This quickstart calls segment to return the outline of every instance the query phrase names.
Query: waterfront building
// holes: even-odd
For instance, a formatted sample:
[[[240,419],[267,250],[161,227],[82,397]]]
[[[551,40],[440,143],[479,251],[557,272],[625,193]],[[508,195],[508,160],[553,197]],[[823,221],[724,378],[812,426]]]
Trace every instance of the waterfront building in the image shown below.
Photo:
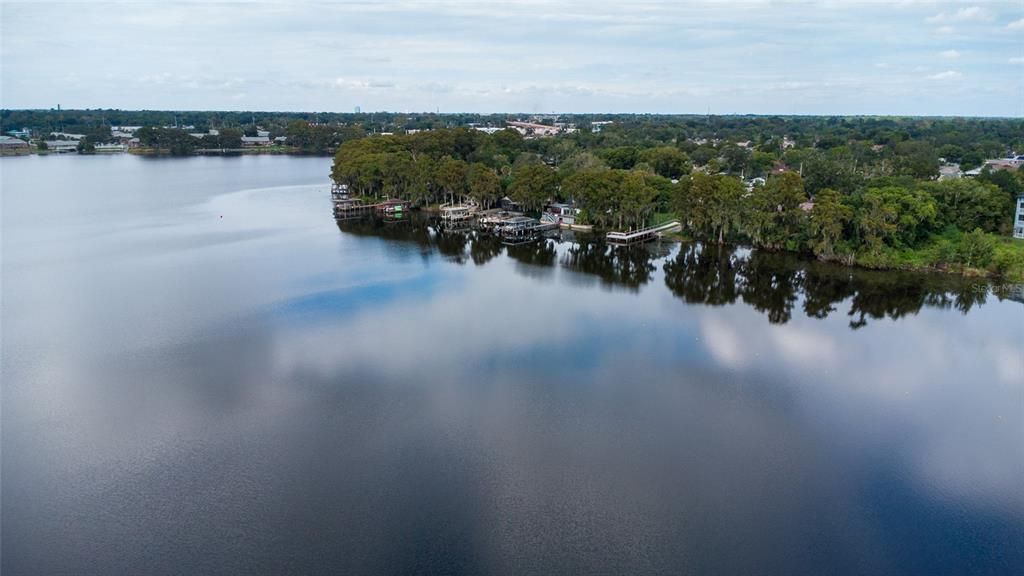
[[[1024,194],[1022,194],[1017,196],[1013,233],[1014,237],[1020,239],[1024,239]]]

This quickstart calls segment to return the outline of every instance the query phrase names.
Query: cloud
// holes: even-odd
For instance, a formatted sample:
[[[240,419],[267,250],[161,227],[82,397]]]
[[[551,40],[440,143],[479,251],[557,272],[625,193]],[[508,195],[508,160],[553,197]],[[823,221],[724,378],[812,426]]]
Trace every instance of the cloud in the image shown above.
[[[245,106],[258,109],[373,110],[529,111],[682,113],[706,110],[710,104],[721,113],[914,113],[952,115],[1019,115],[1019,105],[979,90],[959,100],[933,92],[925,102],[914,98],[931,75],[966,59],[1003,63],[1020,53],[1017,35],[1006,30],[1007,23],[1021,15],[1011,9],[1019,0],[955,3],[926,0],[890,0],[895,5],[841,0],[749,0],[739,13],[725,0],[657,1],[625,6],[605,0],[561,2],[505,0],[483,6],[458,0],[438,0],[427,3],[402,0],[367,3],[264,2],[252,5],[191,3],[136,4],[71,3],[61,8],[66,17],[54,22],[43,3],[15,3],[3,15],[3,108],[45,107],[44,94],[60,94],[62,104],[86,107],[205,109],[238,108],[231,96],[246,92]],[[1020,92],[1023,79],[1000,77],[992,67],[971,69],[971,80]],[[73,37],[83,29],[91,30],[89,41],[75,47],[76,63],[66,60],[68,48],[52,39]],[[1000,32],[980,38],[988,12],[1001,15],[997,22],[986,26]],[[250,46],[263,46],[266,57],[253,58]],[[72,82],[63,80],[70,72],[91,70]],[[941,52],[954,48],[963,53],[957,61]],[[941,10],[946,12],[927,25],[923,21]],[[808,45],[823,46],[812,55],[805,52]],[[930,65],[929,70],[913,71],[916,64]]]
[[[1006,27],[1011,30],[1024,30],[1024,18],[1023,18],[1010,22]]]
[[[963,75],[960,72],[952,70],[947,70],[942,72],[928,76],[928,79],[933,80],[950,80],[959,78]]]
[[[971,6],[962,8],[953,13],[940,12],[939,14],[926,18],[926,21],[932,23],[959,22],[982,21],[990,21],[995,18],[989,11],[978,6]]]
[[[1024,57],[1012,57],[1008,59],[1008,63],[1013,64],[1024,64]]]
[[[951,49],[950,50],[946,50],[939,53],[939,56],[945,59],[955,59],[960,57],[960,53],[957,50]]]

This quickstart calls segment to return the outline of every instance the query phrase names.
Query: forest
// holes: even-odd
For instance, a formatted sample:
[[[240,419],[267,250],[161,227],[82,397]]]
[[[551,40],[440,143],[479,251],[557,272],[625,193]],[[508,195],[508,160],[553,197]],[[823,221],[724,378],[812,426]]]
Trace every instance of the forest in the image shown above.
[[[885,146],[851,159],[812,148],[759,153],[771,156],[764,170],[753,165],[754,152],[735,160],[725,155],[695,158],[693,144],[596,146],[593,133],[579,133],[556,138],[527,139],[511,129],[489,134],[463,128],[351,140],[341,145],[335,157],[331,178],[360,196],[403,198],[423,206],[462,196],[473,197],[486,208],[507,195],[533,213],[551,201],[572,201],[580,211],[580,220],[603,230],[637,228],[653,222],[678,217],[687,237],[716,243],[743,244],[770,251],[803,252],[821,259],[874,268],[934,269],[1019,279],[1024,275],[1024,243],[1010,239],[1016,197],[1024,192],[1024,180],[1019,172],[984,170],[978,177],[938,180],[938,160],[921,151],[927,146],[916,142],[888,153]],[[748,175],[765,176],[753,181]]]

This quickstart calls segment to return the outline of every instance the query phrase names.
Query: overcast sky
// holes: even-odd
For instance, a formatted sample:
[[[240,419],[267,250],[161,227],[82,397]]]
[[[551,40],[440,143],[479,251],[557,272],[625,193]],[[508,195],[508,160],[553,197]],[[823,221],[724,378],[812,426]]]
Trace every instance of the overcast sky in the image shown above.
[[[67,3],[2,1],[1,105],[6,108],[78,108],[351,111],[358,105],[363,111],[608,112],[809,114],[891,114],[1024,116],[1024,0],[927,1],[921,0],[711,0],[668,2],[417,1],[391,2],[202,2]]]

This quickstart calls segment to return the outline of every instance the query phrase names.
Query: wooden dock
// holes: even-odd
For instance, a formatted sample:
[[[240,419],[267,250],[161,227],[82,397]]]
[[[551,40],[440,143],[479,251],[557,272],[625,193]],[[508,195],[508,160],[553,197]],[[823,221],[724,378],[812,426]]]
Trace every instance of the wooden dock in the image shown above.
[[[620,244],[630,244],[646,242],[657,238],[667,232],[673,232],[681,230],[681,226],[680,222],[673,220],[673,221],[658,225],[644,228],[637,230],[624,232],[614,231],[606,233],[606,239],[609,243]]]
[[[332,189],[332,200],[334,207],[333,211],[336,218],[343,219],[354,218],[372,214],[378,214],[387,217],[399,217],[408,213],[411,207],[411,201],[396,199],[386,199],[381,201],[369,203],[365,202],[361,199],[350,197],[346,188],[337,186]]]

